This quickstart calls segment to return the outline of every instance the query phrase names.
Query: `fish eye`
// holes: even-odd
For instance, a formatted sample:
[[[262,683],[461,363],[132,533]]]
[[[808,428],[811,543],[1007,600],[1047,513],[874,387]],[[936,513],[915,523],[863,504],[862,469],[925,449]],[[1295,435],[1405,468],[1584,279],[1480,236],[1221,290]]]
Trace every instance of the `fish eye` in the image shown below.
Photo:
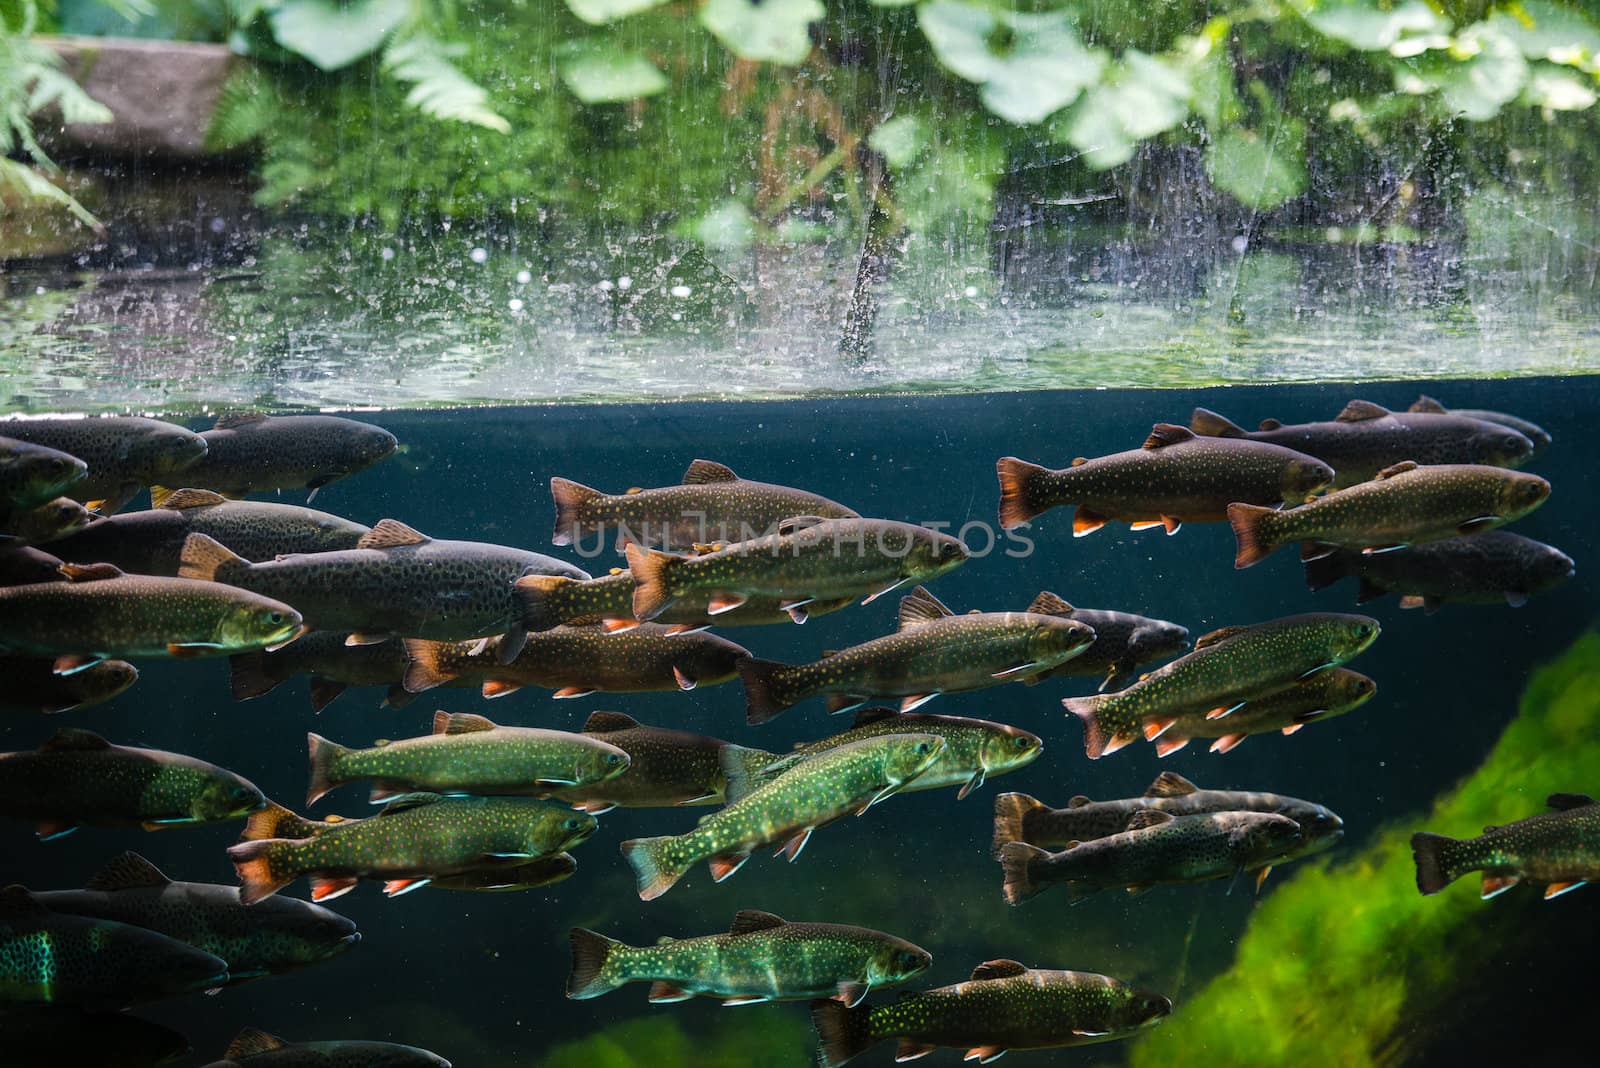
[[[270,611],[267,616],[268,621],[273,624],[281,624],[284,620],[282,613],[277,611]]]
[[[1023,750],[1028,748],[1030,744],[1030,739],[1025,736],[1019,736],[1014,738],[1012,744],[1014,749]]]
[[[931,749],[931,744],[925,741],[923,742],[916,743],[915,752],[919,754],[926,754]]]
[[[575,817],[565,819],[563,826],[564,830],[575,831],[582,827],[582,821]]]
[[[605,756],[605,763],[612,766],[620,764],[623,758],[621,753],[607,753]]]

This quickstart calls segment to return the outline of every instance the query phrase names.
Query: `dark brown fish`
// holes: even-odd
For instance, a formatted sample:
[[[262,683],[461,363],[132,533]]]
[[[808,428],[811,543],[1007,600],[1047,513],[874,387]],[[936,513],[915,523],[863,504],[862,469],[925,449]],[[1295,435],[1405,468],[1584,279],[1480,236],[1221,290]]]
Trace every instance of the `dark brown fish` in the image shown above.
[[[138,671],[133,665],[121,660],[104,660],[67,675],[56,674],[54,659],[0,656],[0,711],[50,714],[64,712],[109,701],[131,687],[138,677]]]
[[[51,554],[32,547],[9,545],[0,542],[0,587],[66,580],[60,569],[62,561]]]
[[[349,687],[385,686],[384,706],[402,709],[416,697],[402,685],[409,662],[402,642],[388,642],[353,646],[347,643],[347,633],[336,631],[314,631],[275,651],[259,650],[230,657],[231,689],[234,700],[243,701],[262,696],[296,675],[308,674],[312,709],[318,713]]]
[[[726,785],[720,757],[730,744],[719,739],[698,734],[642,724],[619,712],[596,711],[584,722],[583,733],[622,749],[632,761],[623,774],[600,782],[557,790],[549,794],[552,799],[564,801],[592,814],[599,814],[617,807],[659,807],[721,803]]]
[[[67,497],[59,497],[24,512],[15,513],[0,523],[0,540],[10,545],[21,546],[55,543],[84,529],[93,521],[94,515],[81,504]]]
[[[143,488],[166,481],[205,455],[206,443],[199,435],[175,424],[139,417],[110,416],[79,418],[19,418],[0,422],[0,433],[13,438],[53,448],[72,455],[88,464],[87,476],[72,486],[68,495],[109,516],[122,508]]]
[[[228,497],[240,497],[255,492],[309,487],[308,504],[322,487],[363,470],[393,454],[398,444],[394,436],[379,426],[346,418],[326,415],[294,415],[274,416],[258,413],[240,413],[221,416],[213,429],[200,434],[208,447],[204,457],[183,471],[184,485],[211,490]],[[158,508],[168,490],[153,485],[152,498]]]
[[[1061,676],[1101,677],[1100,692],[1125,686],[1136,678],[1141,665],[1179,655],[1189,646],[1189,633],[1186,627],[1158,619],[1125,612],[1076,608],[1055,597],[1060,604],[1047,613],[1085,624],[1093,629],[1096,638],[1089,648],[1069,660],[1037,675],[1040,680]],[[1043,611],[1038,600],[1032,611]]]
[[[633,600],[636,583],[630,571],[620,569],[607,576],[586,580],[575,580],[557,576],[538,575],[521,578],[516,583],[524,627],[531,632],[561,625],[577,625],[598,622],[608,631],[627,630],[639,624],[633,613]],[[777,597],[750,597],[737,606],[714,616],[708,609],[716,594],[703,592],[684,595],[653,618],[656,623],[688,629],[806,622],[807,618],[832,612],[850,604],[853,598],[837,598],[784,608],[793,598]]]
[[[1366,554],[1351,550],[1337,550],[1304,562],[1309,589],[1319,590],[1351,575],[1359,578],[1358,604],[1390,594],[1399,594],[1401,608],[1423,607],[1430,615],[1447,603],[1523,606],[1531,594],[1542,593],[1570,579],[1576,571],[1572,559],[1549,545],[1501,529],[1382,553]]]
[[[1529,421],[1507,413],[1492,410],[1474,409],[1448,409],[1435,399],[1426,395],[1422,395],[1409,407],[1408,412],[1419,412],[1443,414],[1447,413],[1506,426],[1520,433],[1532,443],[1533,449],[1530,459],[1537,459],[1552,443],[1552,436],[1541,427]]]
[[[60,495],[86,475],[88,465],[76,457],[60,450],[0,435],[0,517],[28,510]]]

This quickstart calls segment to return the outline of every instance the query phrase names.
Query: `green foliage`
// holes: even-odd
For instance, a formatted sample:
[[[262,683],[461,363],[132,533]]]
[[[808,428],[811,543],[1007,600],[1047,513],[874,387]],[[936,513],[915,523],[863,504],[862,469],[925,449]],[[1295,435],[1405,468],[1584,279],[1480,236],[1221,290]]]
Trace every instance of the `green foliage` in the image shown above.
[[[809,26],[824,16],[825,9],[819,0],[706,0],[699,12],[699,21],[736,56],[748,60],[793,65],[803,62],[811,50]]]
[[[281,47],[305,59],[324,71],[338,70],[377,51],[384,41],[410,14],[411,0],[363,0],[350,4],[340,4],[330,0],[283,0],[266,11],[274,37]]]
[[[583,104],[595,104],[623,102],[655,95],[668,87],[669,81],[650,60],[636,52],[620,48],[607,42],[598,43],[579,41],[564,46],[558,51],[560,78]]]

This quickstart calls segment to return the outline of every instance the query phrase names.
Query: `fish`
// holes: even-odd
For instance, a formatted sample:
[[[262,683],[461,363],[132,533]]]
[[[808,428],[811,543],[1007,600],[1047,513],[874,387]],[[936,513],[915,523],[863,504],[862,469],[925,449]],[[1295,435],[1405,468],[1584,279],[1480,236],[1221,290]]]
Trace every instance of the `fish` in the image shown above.
[[[549,796],[595,814],[619,807],[660,807],[722,803],[726,785],[720,755],[732,746],[721,739],[684,731],[644,725],[624,714],[611,711],[591,712],[582,729],[583,734],[622,749],[629,758],[629,765],[619,774],[601,781],[553,789]]]
[[[1136,679],[1140,666],[1179,655],[1189,647],[1189,633],[1186,627],[1163,620],[1125,612],[1076,608],[1056,597],[1057,605],[1036,601],[1031,611],[1041,611],[1087,625],[1094,631],[1095,639],[1090,647],[1063,663],[1039,673],[1037,679],[1072,676],[1102,677],[1098,692],[1122,688]]]
[[[185,486],[211,490],[227,497],[243,497],[250,493],[309,488],[308,503],[327,485],[359,472],[391,456],[399,445],[393,434],[372,424],[330,415],[270,415],[259,413],[229,413],[218,418],[213,428],[200,434],[207,447],[203,457],[183,470]],[[152,486],[153,505],[160,507],[169,490],[162,486]]]
[[[1017,906],[1052,885],[1063,884],[1073,904],[1103,889],[1122,888],[1135,895],[1157,884],[1196,882],[1228,878],[1240,872],[1278,863],[1299,845],[1302,833],[1297,821],[1275,813],[1231,811],[1178,816],[1150,807],[1132,815],[1123,831],[1101,838],[1070,844],[1055,854],[1020,841],[1002,845],[999,857],[1004,873],[1003,893],[1008,904]]]
[[[184,488],[168,493],[157,507],[97,519],[73,535],[52,543],[52,551],[64,560],[80,563],[108,562],[130,573],[178,577],[184,543],[190,533],[203,533],[250,562],[268,562],[281,555],[353,549],[371,528],[331,514],[299,506],[265,502],[230,501],[213,491]]]
[[[1028,523],[1052,507],[1074,504],[1073,536],[1084,537],[1111,521],[1128,522],[1134,530],[1162,527],[1172,536],[1184,522],[1222,521],[1231,502],[1242,501],[1267,505],[1307,500],[1333,481],[1334,470],[1316,458],[1284,447],[1203,437],[1175,424],[1156,423],[1141,448],[1091,459],[1077,458],[1069,468],[1055,471],[1008,456],[996,462],[1000,488],[999,523],[1006,531]]]
[[[8,1068],[61,1068],[65,1066],[93,1066],[97,1068],[150,1068],[182,1058],[191,1048],[185,1036],[169,1028],[123,1012],[96,1012],[68,1007],[29,1005],[7,1011],[0,1002],[0,1047],[6,1051]]]
[[[848,1006],[836,1000],[819,1000],[812,1003],[812,1020],[820,1041],[816,1059],[820,1068],[838,1068],[880,1042],[897,1038],[896,1062],[914,1060],[945,1046],[966,1050],[963,1060],[989,1063],[1012,1049],[1040,1049],[1088,1045],[1125,1038],[1167,1017],[1172,1007],[1168,998],[1101,974],[1060,970],[1031,969],[1012,959],[995,959],[977,965],[968,981],[927,991],[902,993],[898,1000],[885,1004]]]
[[[94,515],[81,504],[67,497],[59,497],[26,511],[17,513],[0,520],[0,541],[8,545],[25,546],[56,543],[84,529],[92,523]]]
[[[383,519],[350,550],[292,555],[254,564],[204,534],[190,534],[183,545],[180,576],[218,582],[293,602],[313,629],[346,631],[351,644],[376,643],[396,636],[448,641],[505,634],[508,638],[498,647],[507,662],[520,650],[522,633],[512,582],[528,573],[556,573],[586,579],[588,573],[544,554],[486,543],[431,539],[394,519]]]
[[[743,910],[736,914],[727,933],[685,938],[664,938],[654,946],[634,947],[583,928],[571,929],[572,966],[566,989],[568,999],[582,1000],[607,994],[632,981],[650,982],[649,1001],[660,1005],[701,996],[718,998],[727,1006],[834,997],[851,1006],[859,1003],[871,989],[907,981],[931,967],[932,957],[926,950],[898,937],[861,927],[829,923],[791,922],[767,911]]]
[[[181,426],[144,417],[105,416],[89,417],[14,418],[0,421],[0,435],[59,450],[86,463],[87,474],[71,486],[69,496],[106,515],[112,515],[130,502],[144,487],[169,482],[170,478],[200,460],[206,454],[206,440]]]
[[[86,476],[88,468],[85,462],[64,451],[13,438],[0,436],[0,518],[29,510],[58,496]],[[0,422],[0,430],[7,425]]]
[[[1522,607],[1532,595],[1551,590],[1576,574],[1572,559],[1554,547],[1508,531],[1496,530],[1380,553],[1337,550],[1304,562],[1307,586],[1315,592],[1351,575],[1359,579],[1357,603],[1364,603],[1392,593],[1399,595],[1401,608],[1422,608],[1430,615],[1446,604],[1489,604]]]
[[[103,660],[75,673],[64,675],[56,673],[54,659],[44,658],[0,656],[0,675],[6,682],[0,689],[0,711],[45,714],[62,713],[106,702],[123,693],[137,681],[139,672],[131,663],[119,660]]]
[[[203,1068],[452,1068],[449,1061],[426,1049],[384,1042],[349,1040],[291,1043],[277,1036],[252,1028],[246,1028],[237,1034],[225,1051],[222,1059],[208,1064]]]
[[[806,760],[727,807],[702,817],[697,828],[681,835],[633,839],[621,843],[622,853],[636,873],[640,899],[648,901],[665,894],[698,860],[708,860],[713,880],[720,883],[738,870],[755,850],[773,845],[791,862],[798,858],[813,831],[853,812],[859,816],[912,781],[939,759],[946,741],[932,734],[914,733],[862,739]]]
[[[83,889],[35,892],[34,899],[57,914],[109,920],[151,930],[204,951],[227,962],[227,986],[303,968],[340,955],[361,940],[355,923],[321,906],[280,896],[248,907],[240,903],[237,887],[170,880],[160,869],[135,852],[123,852],[92,877]]]
[[[1428,465],[1483,465],[1507,468],[1520,467],[1533,453],[1533,443],[1512,428],[1460,415],[1428,412],[1393,412],[1366,400],[1351,400],[1333,421],[1290,425],[1266,419],[1257,432],[1247,432],[1216,413],[1197,407],[1192,414],[1190,427],[1198,435],[1234,440],[1249,440],[1291,448],[1325,461],[1336,473],[1332,488],[1338,491],[1373,479],[1380,472],[1406,460]]]
[[[752,597],[782,598],[780,608],[805,608],[817,600],[863,597],[863,605],[901,586],[927,581],[956,568],[969,558],[960,539],[925,527],[880,519],[821,519],[806,517],[783,522],[777,533],[691,556],[678,556],[631,544],[626,551],[630,571],[637,583],[633,601],[634,617],[640,621],[652,620],[679,599],[707,597],[706,612],[715,617],[737,608]]]
[[[972,691],[1012,681],[1032,682],[1034,676],[1088,649],[1096,636],[1091,627],[1055,614],[1063,602],[1052,594],[1041,594],[1026,612],[970,613],[958,616],[920,585],[900,601],[898,632],[829,654],[811,664],[789,665],[753,658],[738,665],[747,693],[747,721],[753,725],[766,723],[788,708],[818,694],[830,695],[830,712],[852,711],[877,697],[901,697],[900,710],[909,712],[940,694]]]
[[[985,783],[988,777],[1020,769],[1036,760],[1044,749],[1040,737],[1014,726],[966,717],[901,712],[892,708],[871,708],[858,711],[852,728],[814,742],[798,744],[792,753],[782,755],[742,746],[728,746],[721,754],[729,801],[735,801],[799,763],[860,739],[903,733],[927,733],[943,738],[947,744],[938,760],[903,788],[902,793],[958,786],[957,800],[962,800]]]
[[[1309,542],[1302,559],[1312,559],[1334,547],[1356,549],[1367,555],[1488,531],[1521,518],[1539,507],[1550,494],[1550,484],[1539,476],[1481,465],[1422,466],[1407,460],[1381,471],[1373,481],[1341,490],[1303,506],[1279,512],[1244,503],[1229,505],[1229,517],[1237,542],[1236,569],[1251,567],[1288,542]]]
[[[569,853],[560,854],[539,858],[522,865],[508,868],[503,864],[445,876],[436,876],[428,883],[429,889],[473,892],[515,892],[543,887],[570,878],[577,870],[576,860]]]
[[[1442,403],[1426,395],[1422,395],[1408,408],[1409,412],[1447,413],[1502,425],[1520,433],[1532,443],[1533,450],[1529,457],[1530,460],[1539,458],[1552,442],[1552,437],[1546,430],[1530,421],[1500,411],[1475,409],[1447,409]]]
[[[1251,735],[1279,733],[1287,736],[1298,732],[1307,724],[1340,716],[1366,704],[1377,693],[1376,683],[1367,676],[1346,668],[1337,667],[1325,670],[1258,698],[1223,717],[1209,717],[1205,714],[1187,713],[1153,740],[1158,756],[1165,757],[1184,748],[1191,739],[1213,739],[1208,751],[1226,754]]]
[[[35,548],[10,544],[0,541],[0,587],[66,580],[60,571],[62,561],[51,554]]]
[[[0,888],[0,1006],[63,1007],[109,1011],[220,987],[230,979],[225,960],[157,932],[123,923],[53,912],[20,885]]]
[[[630,571],[618,569],[611,574],[587,580],[574,580],[558,576],[533,575],[521,578],[514,584],[522,609],[522,623],[529,632],[545,630],[562,625],[578,625],[597,622],[609,632],[627,630],[639,625],[633,614],[633,596],[637,585]],[[791,599],[783,596],[749,597],[739,605],[713,616],[708,609],[713,593],[688,594],[669,605],[654,618],[656,623],[673,626],[682,631],[718,627],[803,623],[810,618],[835,611],[852,603],[853,597],[837,598],[784,607]]]
[[[512,797],[450,797],[421,792],[396,797],[373,818],[329,823],[314,834],[300,838],[276,837],[281,825],[289,834],[301,828],[281,821],[281,809],[267,808],[246,824],[245,840],[227,848],[241,883],[240,898],[247,905],[265,899],[302,876],[310,876],[313,901],[330,900],[350,891],[363,879],[383,880],[387,897],[424,887],[435,876],[477,871],[499,863],[510,869],[569,849],[591,836],[598,825],[593,817],[556,804]]]
[[[97,733],[79,728],[61,728],[35,751],[0,753],[0,814],[33,822],[42,841],[60,838],[82,826],[159,830],[171,827],[231,821],[260,809],[267,802],[259,789],[237,774],[194,757],[165,751],[113,745]]]
[[[404,643],[409,662],[403,686],[413,693],[450,682],[478,679],[486,698],[503,697],[527,685],[553,689],[555,699],[576,698],[599,692],[685,691],[729,681],[737,675],[737,665],[749,656],[748,649],[710,633],[679,634],[666,627],[653,624],[610,635],[598,626],[562,627],[527,635],[524,650],[507,664],[492,643],[480,651],[469,643],[445,643],[408,639]]]
[[[1086,754],[1092,759],[1112,753],[1143,735],[1153,742],[1183,715],[1196,713],[1220,720],[1258,699],[1323,670],[1341,665],[1363,652],[1382,632],[1377,620],[1365,616],[1329,613],[1311,613],[1284,617],[1259,624],[1219,628],[1196,640],[1192,651],[1147,674],[1126,689],[1113,693],[1063,699],[1063,706],[1084,725]]]
[[[372,779],[371,801],[375,804],[409,793],[545,796],[553,788],[596,784],[625,772],[631,760],[626,752],[601,740],[568,731],[499,725],[480,715],[435,712],[432,735],[380,743],[371,749],[349,749],[311,732],[307,735],[311,771],[306,804],[310,805],[342,784]]]
[[[1548,811],[1500,826],[1489,826],[1476,838],[1456,839],[1428,832],[1415,833],[1411,840],[1419,891],[1424,895],[1434,895],[1467,872],[1482,871],[1481,896],[1486,901],[1525,881],[1544,884],[1543,898],[1549,900],[1600,878],[1600,802],[1586,794],[1556,793],[1547,798]]]
[[[552,478],[550,484],[556,512],[552,544],[570,545],[587,533],[617,532],[618,552],[627,544],[687,549],[696,544],[744,541],[770,533],[781,521],[800,516],[845,519],[858,517],[856,512],[827,498],[794,488],[742,479],[724,464],[698,458],[690,464],[679,486],[631,490],[621,495],[609,495],[564,478]]]
[[[229,661],[231,694],[237,702],[261,697],[296,675],[308,674],[311,706],[318,713],[349,687],[386,686],[383,705],[396,709],[405,707],[417,697],[402,685],[409,662],[402,642],[387,642],[365,645],[350,645],[343,631],[310,631],[287,646],[274,651],[260,650],[232,655]],[[448,686],[457,684],[447,680],[440,685]]]
[[[122,658],[214,656],[280,645],[299,635],[302,621],[297,610],[279,601],[221,584],[172,578],[128,575],[110,564],[63,564],[61,571],[69,581],[0,588],[0,649],[28,655],[55,658],[55,672],[68,675],[105,659]]]

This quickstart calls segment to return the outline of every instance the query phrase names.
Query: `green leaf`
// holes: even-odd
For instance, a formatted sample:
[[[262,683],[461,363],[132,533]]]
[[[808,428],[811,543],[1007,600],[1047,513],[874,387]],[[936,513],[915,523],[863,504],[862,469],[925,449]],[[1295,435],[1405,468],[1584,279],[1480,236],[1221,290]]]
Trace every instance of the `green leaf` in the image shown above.
[[[1252,130],[1234,127],[1220,131],[1206,150],[1206,169],[1214,184],[1229,193],[1246,206],[1258,211],[1273,208],[1298,195],[1307,187],[1307,177],[1301,155],[1301,135],[1286,119],[1278,137],[1265,136]]]
[[[1452,24],[1421,0],[1407,0],[1386,10],[1376,6],[1373,0],[1320,0],[1313,9],[1302,12],[1305,20],[1323,34],[1363,51],[1392,51],[1398,48],[1398,55],[1413,55],[1415,44],[1408,39],[1448,34]]]
[[[902,168],[908,166],[914,161],[926,145],[930,135],[929,123],[915,115],[907,114],[892,117],[873,129],[867,139],[870,147],[881,154],[893,168]]]
[[[1084,48],[1067,14],[1060,12],[1040,14],[1016,14],[952,0],[935,0],[918,8],[919,24],[941,62],[959,76],[982,85],[981,100],[992,113],[1019,125],[1037,124],[1078,98],[1084,89],[1098,81],[1105,62],[1102,54]]]
[[[1584,67],[1592,71],[1600,70],[1600,27],[1572,9],[1558,6],[1545,0],[1521,0],[1506,11],[1497,12],[1489,21],[1516,44],[1527,59],[1542,59],[1562,65]]]
[[[275,40],[281,46],[326,71],[337,70],[377,51],[387,35],[411,14],[411,0],[371,0],[340,6],[328,0],[284,0],[269,16]]]
[[[53,183],[32,166],[24,162],[11,160],[0,156],[0,192],[10,187],[24,198],[51,202],[65,208],[84,224],[96,229],[101,229],[100,222],[70,194]],[[0,200],[0,215],[4,215],[3,200]]]
[[[1130,160],[1138,142],[1172,128],[1188,117],[1191,88],[1188,78],[1170,63],[1135,50],[1128,51],[1103,84],[1091,88],[1071,114],[1064,128],[1065,138],[1082,152],[1085,163],[1093,169],[1108,169]]]
[[[406,98],[406,103],[435,118],[469,123],[504,133],[510,132],[510,124],[489,106],[488,93],[459,70],[451,61],[451,54],[465,50],[458,46],[449,46],[425,34],[415,34],[393,43],[385,50],[383,69],[398,80],[414,83]]]
[[[699,11],[699,22],[735,54],[743,59],[797,65],[805,60],[812,47],[809,32],[809,25],[825,16],[825,9],[820,0],[766,0],[760,4],[747,0],[708,0]]]
[[[1533,70],[1521,96],[1521,103],[1554,111],[1576,111],[1588,109],[1597,102],[1597,94],[1593,80],[1567,70],[1541,65]]]
[[[1456,37],[1447,51],[1430,52],[1405,64],[1415,80],[1402,78],[1396,82],[1403,92],[1438,91],[1446,108],[1471,120],[1484,121],[1497,115],[1504,105],[1517,97],[1528,77],[1528,65],[1517,45],[1490,23],[1477,23]]]
[[[592,25],[602,25],[659,6],[667,0],[566,0],[568,8],[582,21]]]
[[[729,199],[717,204],[705,214],[689,222],[685,228],[688,233],[708,248],[736,250],[748,247],[754,239],[755,230],[752,215],[744,203],[737,200]]]
[[[559,50],[558,71],[563,81],[580,101],[588,105],[629,101],[656,94],[668,88],[668,78],[646,57],[605,41],[570,42]]]

